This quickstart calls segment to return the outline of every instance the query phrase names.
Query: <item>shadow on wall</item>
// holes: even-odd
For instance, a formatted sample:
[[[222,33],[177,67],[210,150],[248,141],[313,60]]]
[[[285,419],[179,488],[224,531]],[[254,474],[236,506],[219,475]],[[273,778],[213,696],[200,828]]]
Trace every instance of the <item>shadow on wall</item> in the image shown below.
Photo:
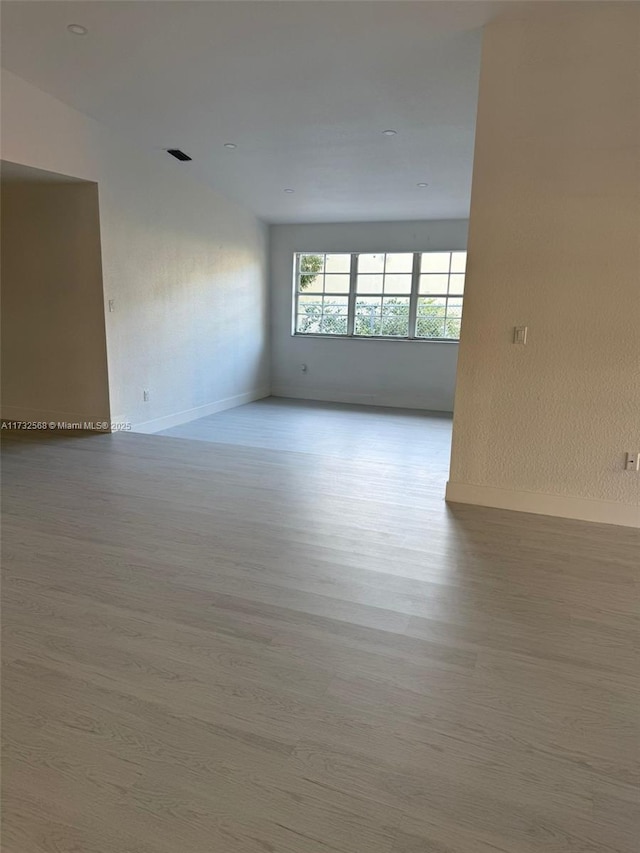
[[[2,417],[7,420],[69,422],[87,421],[109,423],[110,417],[97,184],[3,162],[1,171],[2,255]]]

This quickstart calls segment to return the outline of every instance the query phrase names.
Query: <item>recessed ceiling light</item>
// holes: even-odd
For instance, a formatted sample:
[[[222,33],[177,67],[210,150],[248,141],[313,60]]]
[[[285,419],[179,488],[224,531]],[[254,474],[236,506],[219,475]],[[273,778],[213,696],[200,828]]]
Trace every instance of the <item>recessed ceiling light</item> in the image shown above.
[[[290,188],[285,188],[284,191],[285,193],[290,194],[294,193],[294,189]]]
[[[389,129],[382,131],[383,135],[390,136],[397,135],[397,131],[396,131],[392,129]]]
[[[236,149],[237,147],[237,145],[233,143],[225,143],[224,146],[227,149]]]
[[[88,29],[82,25],[72,23],[67,26],[67,30],[71,33],[75,35],[82,36],[86,35],[88,33]]]
[[[416,185],[421,188],[425,188],[428,187],[428,183],[422,182],[420,182]]]

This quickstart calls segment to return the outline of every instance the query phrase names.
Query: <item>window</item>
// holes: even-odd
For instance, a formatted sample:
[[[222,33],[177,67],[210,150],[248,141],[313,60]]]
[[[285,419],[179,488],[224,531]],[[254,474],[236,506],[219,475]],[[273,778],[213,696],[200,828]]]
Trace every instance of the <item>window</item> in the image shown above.
[[[357,254],[353,253],[300,253],[295,256],[295,334],[394,338],[398,339],[455,340],[459,339],[467,252],[461,251],[442,252]]]

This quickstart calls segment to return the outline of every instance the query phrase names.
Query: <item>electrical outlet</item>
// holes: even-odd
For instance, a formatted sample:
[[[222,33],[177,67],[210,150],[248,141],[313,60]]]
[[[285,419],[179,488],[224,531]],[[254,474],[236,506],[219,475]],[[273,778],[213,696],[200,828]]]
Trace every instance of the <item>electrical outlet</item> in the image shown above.
[[[108,302],[108,311],[112,314],[115,310],[115,300],[113,299],[109,299]]]
[[[150,399],[150,393],[148,389],[144,389],[143,392],[143,401],[147,403]]]
[[[640,453],[627,452],[625,456],[625,470],[630,471],[640,471]]]

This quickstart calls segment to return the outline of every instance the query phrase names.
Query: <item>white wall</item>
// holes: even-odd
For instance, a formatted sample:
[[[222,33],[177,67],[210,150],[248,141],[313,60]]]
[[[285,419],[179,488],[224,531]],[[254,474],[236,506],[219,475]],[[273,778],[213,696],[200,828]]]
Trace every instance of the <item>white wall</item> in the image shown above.
[[[294,253],[299,251],[318,252],[367,252],[466,249],[467,222],[463,220],[414,222],[277,225],[270,227],[272,316],[272,392],[277,396],[407,407],[452,412],[458,344],[450,342],[396,341],[306,338],[291,335],[293,289],[292,278]],[[301,364],[307,364],[307,373],[301,371]]]
[[[2,418],[11,421],[106,423],[110,420],[97,187],[91,183],[46,183],[33,180],[3,180],[1,246],[2,276]]]
[[[458,374],[448,499],[630,525],[640,525],[640,473],[623,471],[624,451],[640,451],[640,7],[637,3],[539,4],[529,19],[497,21],[486,29],[483,50],[469,240],[469,253]],[[517,325],[529,326],[528,344],[523,347],[512,344],[512,328]]]
[[[163,151],[142,149],[85,115],[74,110],[8,72],[2,72],[2,159],[97,182],[99,190],[105,304],[114,299],[115,312],[106,314],[108,361],[112,419],[128,421],[158,429],[269,393],[267,253],[267,228],[245,209],[189,177],[189,164],[179,164]],[[143,389],[150,390],[150,402],[143,402]]]

